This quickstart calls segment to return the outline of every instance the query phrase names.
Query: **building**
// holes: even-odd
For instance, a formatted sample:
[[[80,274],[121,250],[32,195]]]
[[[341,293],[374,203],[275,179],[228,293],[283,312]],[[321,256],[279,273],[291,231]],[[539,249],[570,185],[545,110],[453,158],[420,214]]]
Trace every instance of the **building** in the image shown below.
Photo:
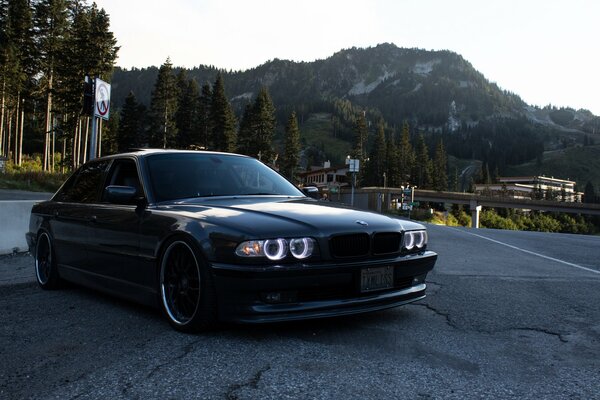
[[[322,191],[330,191],[335,192],[341,187],[349,185],[347,176],[348,170],[348,166],[346,165],[336,167],[332,167],[330,161],[326,161],[322,166],[312,166],[309,170],[299,174],[301,181],[304,186],[314,186],[318,188]]]
[[[576,182],[552,177],[538,176],[525,176],[523,177],[501,177],[497,178],[498,183],[492,184],[475,184],[474,189],[475,193],[480,195],[510,197],[516,199],[542,199],[569,202],[581,202],[583,193],[575,191]]]

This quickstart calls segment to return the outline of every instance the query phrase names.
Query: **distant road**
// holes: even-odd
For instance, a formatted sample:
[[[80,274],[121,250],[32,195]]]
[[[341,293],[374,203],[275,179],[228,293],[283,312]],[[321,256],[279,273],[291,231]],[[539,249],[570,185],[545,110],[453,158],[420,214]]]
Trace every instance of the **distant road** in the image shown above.
[[[600,399],[600,237],[594,236],[457,228],[428,225],[431,247],[440,257],[428,280],[427,298],[417,303],[367,315],[283,324],[252,326],[225,326],[218,330],[192,336],[174,332],[156,311],[72,285],[61,291],[42,291],[33,281],[33,259],[27,255],[1,258],[8,266],[2,270],[13,275],[0,289],[0,398],[99,398],[122,399],[202,398],[219,399],[483,399]]]
[[[50,198],[54,193],[42,192],[35,192],[18,190],[0,189],[0,200],[46,200]]]

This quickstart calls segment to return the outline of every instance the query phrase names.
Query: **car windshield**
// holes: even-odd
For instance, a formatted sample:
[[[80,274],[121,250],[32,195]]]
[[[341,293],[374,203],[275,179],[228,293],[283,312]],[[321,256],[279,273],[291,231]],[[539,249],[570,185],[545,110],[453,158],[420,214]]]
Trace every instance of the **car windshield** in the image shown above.
[[[195,153],[174,153],[170,154],[160,154],[148,156],[147,163],[152,189],[157,202],[186,198],[224,196],[265,195],[304,196],[297,188],[277,173],[257,160],[252,158],[223,154]]]

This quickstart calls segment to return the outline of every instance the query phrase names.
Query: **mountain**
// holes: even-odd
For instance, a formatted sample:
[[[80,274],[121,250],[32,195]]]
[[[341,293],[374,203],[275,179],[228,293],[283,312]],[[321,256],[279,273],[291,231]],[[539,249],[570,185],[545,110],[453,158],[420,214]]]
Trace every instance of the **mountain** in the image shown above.
[[[413,132],[425,132],[432,144],[436,135],[443,135],[449,153],[461,159],[477,159],[486,163],[491,170],[505,171],[507,167],[543,159],[544,151],[600,142],[600,118],[585,110],[559,109],[552,107],[539,108],[527,104],[516,94],[503,90],[486,78],[461,56],[453,52],[400,48],[392,44],[381,44],[374,47],[344,49],[325,59],[312,62],[298,62],[276,59],[246,71],[222,71],[226,91],[238,115],[263,85],[267,87],[276,106],[278,122],[282,126],[293,109],[298,113],[305,146],[315,148],[315,159],[326,158],[338,163],[347,152],[353,137],[352,127],[356,112],[365,111],[373,131],[380,118],[385,121],[391,134],[407,119]],[[131,90],[140,101],[148,106],[158,67],[128,70],[116,68],[112,81],[113,106],[119,107]],[[186,71],[189,77],[201,84],[214,82],[218,69],[203,65]]]

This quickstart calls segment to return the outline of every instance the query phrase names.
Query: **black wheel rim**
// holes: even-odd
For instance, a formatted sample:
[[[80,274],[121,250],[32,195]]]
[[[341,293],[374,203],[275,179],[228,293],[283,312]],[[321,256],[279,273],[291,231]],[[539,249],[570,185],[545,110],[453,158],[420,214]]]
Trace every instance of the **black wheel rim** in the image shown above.
[[[36,266],[36,275],[38,280],[42,285],[47,283],[49,279],[51,271],[52,265],[52,253],[50,241],[48,236],[46,233],[42,233],[39,237],[36,249],[36,256],[35,260]]]
[[[167,249],[163,258],[161,269],[161,292],[163,304],[171,320],[177,324],[184,325],[188,323],[195,315],[200,301],[200,275],[197,261],[191,248],[184,242],[174,242]]]

